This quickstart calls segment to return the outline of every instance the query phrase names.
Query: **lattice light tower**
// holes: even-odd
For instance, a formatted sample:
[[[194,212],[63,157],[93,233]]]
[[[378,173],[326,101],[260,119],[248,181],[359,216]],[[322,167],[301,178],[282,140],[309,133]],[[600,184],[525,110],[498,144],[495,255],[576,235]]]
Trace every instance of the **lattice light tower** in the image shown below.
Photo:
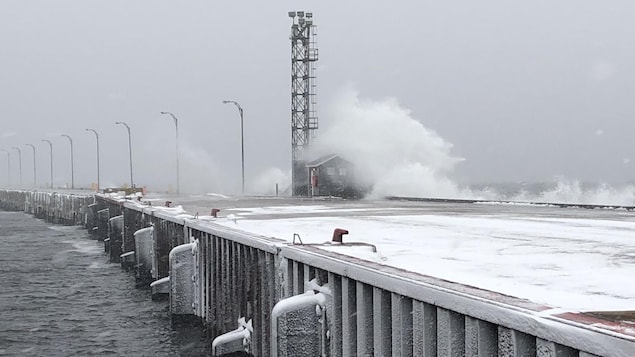
[[[301,11],[288,12],[293,21],[290,34],[292,58],[291,89],[292,147],[292,196],[304,196],[308,195],[309,178],[306,166],[306,157],[311,141],[314,136],[314,131],[318,129],[318,120],[316,112],[316,100],[315,63],[318,59],[318,51],[316,47],[316,33],[312,13]]]

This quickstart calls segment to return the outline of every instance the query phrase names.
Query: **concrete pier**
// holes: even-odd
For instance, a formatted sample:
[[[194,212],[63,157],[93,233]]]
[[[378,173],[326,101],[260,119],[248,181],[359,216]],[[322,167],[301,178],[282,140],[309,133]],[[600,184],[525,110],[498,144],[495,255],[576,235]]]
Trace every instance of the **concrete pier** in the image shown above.
[[[435,278],[370,261],[357,259],[310,245],[298,245],[217,224],[214,218],[183,214],[167,208],[146,203],[99,195],[82,197],[28,192],[0,191],[0,208],[22,210],[60,223],[85,225],[91,232],[109,232],[107,240],[120,247],[120,255],[135,251],[137,258],[136,270],[143,266],[142,285],[149,284],[169,277],[171,310],[180,321],[187,320],[203,323],[211,340],[222,335],[232,344],[217,347],[219,351],[243,350],[259,356],[349,356],[353,355],[400,356],[635,356],[635,330],[617,320],[600,316],[548,313],[549,306]],[[150,250],[149,262],[139,260],[139,250]],[[120,221],[123,227],[109,231],[102,226]],[[150,245],[134,239],[152,232]],[[280,301],[287,305],[284,310],[273,310]],[[313,301],[312,296],[319,293],[324,297]],[[114,235],[124,232],[117,244]],[[249,334],[245,328],[247,321],[251,321]],[[98,217],[107,215],[106,223]],[[246,323],[237,327],[238,319]]]
[[[45,192],[31,191],[4,190],[0,190],[0,209],[15,211],[23,211],[33,215],[37,218],[43,219],[49,222],[57,224],[74,225],[86,226],[88,215],[88,205],[94,202],[95,198],[91,195],[80,195],[72,193]]]

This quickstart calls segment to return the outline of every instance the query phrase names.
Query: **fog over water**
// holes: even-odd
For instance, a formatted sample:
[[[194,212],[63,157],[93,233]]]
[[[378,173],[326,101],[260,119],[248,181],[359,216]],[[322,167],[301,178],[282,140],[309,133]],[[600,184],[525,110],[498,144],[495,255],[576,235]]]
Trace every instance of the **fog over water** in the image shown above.
[[[516,183],[516,198],[573,200],[633,204],[633,158],[635,54],[629,35],[635,32],[633,1],[535,1],[520,4],[499,0],[440,3],[361,1],[302,1],[221,3],[197,0],[179,4],[163,0],[128,2],[120,0],[92,4],[76,0],[47,1],[0,1],[0,99],[0,149],[10,151],[11,175],[7,178],[7,154],[0,151],[0,186],[18,186],[18,156],[14,146],[22,150],[22,186],[33,186],[33,150],[24,144],[36,145],[37,186],[50,184],[48,139],[53,143],[54,185],[70,185],[70,146],[63,133],[73,137],[76,186],[87,187],[96,180],[95,137],[84,128],[93,128],[100,133],[102,186],[121,186],[130,182],[126,128],[113,122],[124,121],[131,125],[134,183],[156,191],[176,190],[175,126],[172,118],[159,112],[171,111],[179,118],[181,191],[195,193],[213,192],[240,193],[240,118],[234,106],[221,104],[224,99],[237,100],[244,109],[245,174],[248,194],[273,194],[277,182],[282,192],[288,187],[291,159],[289,10],[313,11],[318,30],[317,95],[320,126],[313,154],[333,151],[352,159],[377,196],[388,194],[457,197],[498,197],[504,194],[492,184]],[[542,190],[522,192],[524,183],[553,182]]]

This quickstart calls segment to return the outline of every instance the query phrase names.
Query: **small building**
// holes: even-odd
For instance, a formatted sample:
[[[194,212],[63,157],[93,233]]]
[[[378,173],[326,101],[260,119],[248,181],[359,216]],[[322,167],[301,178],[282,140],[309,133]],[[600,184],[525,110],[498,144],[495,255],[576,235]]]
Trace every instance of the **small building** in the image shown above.
[[[328,155],[313,161],[306,164],[309,179],[308,194],[311,197],[324,196],[332,196],[346,198],[361,198],[364,194],[363,190],[356,182],[355,177],[354,166],[351,162],[341,158],[337,155]]]

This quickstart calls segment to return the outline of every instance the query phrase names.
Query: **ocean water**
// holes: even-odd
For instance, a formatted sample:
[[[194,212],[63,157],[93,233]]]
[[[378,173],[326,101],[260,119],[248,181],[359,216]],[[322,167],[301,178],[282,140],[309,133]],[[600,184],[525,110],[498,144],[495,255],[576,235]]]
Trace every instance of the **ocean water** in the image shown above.
[[[101,242],[90,239],[86,231],[78,227],[54,226],[20,212],[0,212],[0,356],[205,356],[210,354],[210,345],[203,331],[197,327],[173,328],[170,323],[167,302],[152,302],[149,290],[135,289],[134,276],[122,271],[119,265],[109,263]]]

